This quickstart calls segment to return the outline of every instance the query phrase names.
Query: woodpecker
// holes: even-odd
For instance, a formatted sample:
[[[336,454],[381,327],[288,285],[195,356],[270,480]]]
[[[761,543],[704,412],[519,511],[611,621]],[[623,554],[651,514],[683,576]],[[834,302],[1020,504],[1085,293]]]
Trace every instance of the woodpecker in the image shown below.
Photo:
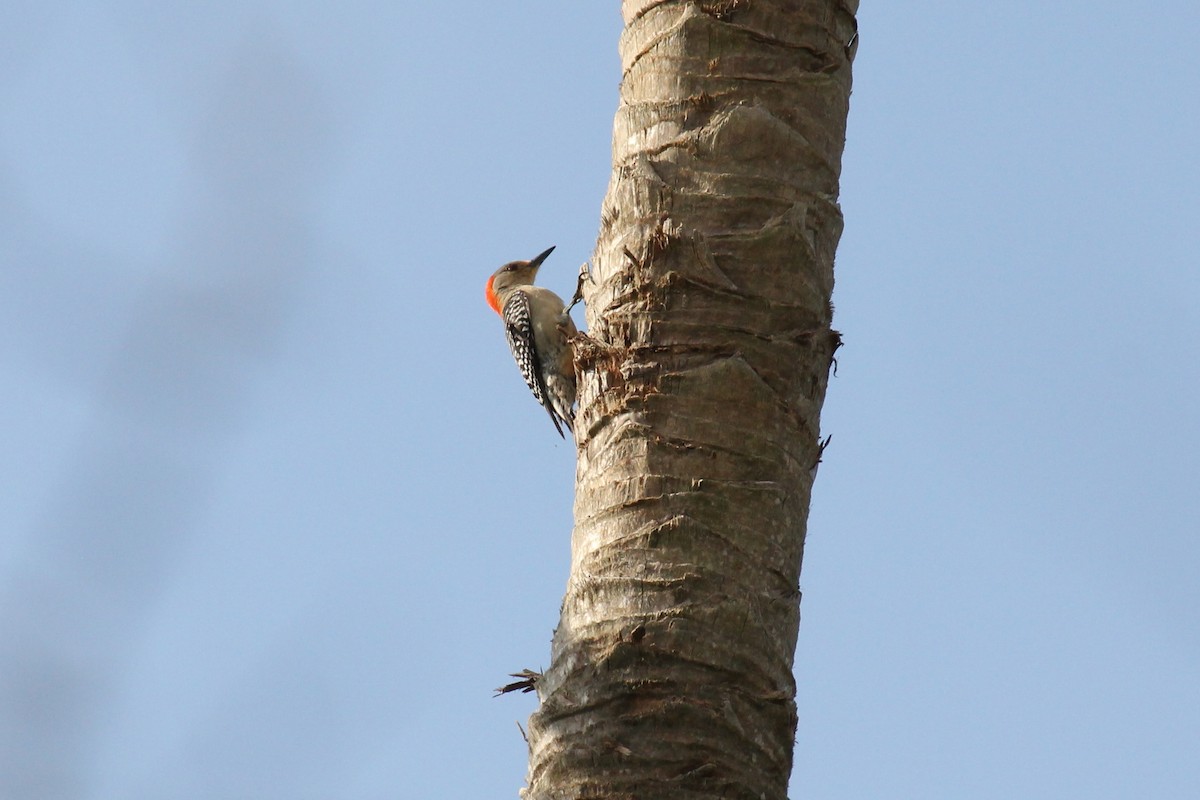
[[[564,438],[563,426],[573,432],[576,385],[571,338],[577,334],[577,329],[560,297],[548,289],[532,285],[542,263],[555,248],[552,246],[531,260],[510,262],[499,268],[487,281],[485,294],[488,304],[504,320],[506,336],[510,349],[526,383],[537,401],[545,407],[558,433]]]

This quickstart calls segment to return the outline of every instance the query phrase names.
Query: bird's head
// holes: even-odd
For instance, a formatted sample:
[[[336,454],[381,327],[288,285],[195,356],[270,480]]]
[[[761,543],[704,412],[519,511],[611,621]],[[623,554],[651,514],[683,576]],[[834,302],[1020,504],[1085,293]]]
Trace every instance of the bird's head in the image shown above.
[[[488,304],[497,314],[502,314],[502,301],[508,291],[516,287],[532,284],[542,263],[556,247],[552,246],[531,260],[509,262],[498,269],[487,281],[485,293]]]

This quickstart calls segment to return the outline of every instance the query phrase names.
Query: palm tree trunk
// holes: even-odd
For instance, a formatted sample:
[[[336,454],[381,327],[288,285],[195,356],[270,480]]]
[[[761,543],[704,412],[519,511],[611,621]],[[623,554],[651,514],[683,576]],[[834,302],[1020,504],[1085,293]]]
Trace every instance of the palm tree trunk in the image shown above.
[[[858,0],[726,0],[722,2],[624,0],[623,78],[614,129],[614,165],[594,260],[596,283],[586,296],[592,347],[579,348],[580,409],[576,425],[579,454],[571,573],[548,672],[537,682],[541,705],[530,720],[529,800],[568,798],[785,798],[796,723],[792,666],[799,621],[799,578],[813,473],[819,454],[819,414],[838,337],[831,327],[834,252],[843,226],[837,196],[850,86],[850,52]]]

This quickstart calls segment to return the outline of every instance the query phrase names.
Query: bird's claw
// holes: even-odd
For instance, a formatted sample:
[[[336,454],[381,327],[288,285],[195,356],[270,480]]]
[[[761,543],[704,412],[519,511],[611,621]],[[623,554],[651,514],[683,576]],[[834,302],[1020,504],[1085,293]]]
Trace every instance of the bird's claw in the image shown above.
[[[585,281],[595,284],[591,271],[590,263],[585,261],[581,265],[579,269],[577,281],[577,287],[571,301],[566,309],[568,312],[578,303],[583,299],[583,289]]]

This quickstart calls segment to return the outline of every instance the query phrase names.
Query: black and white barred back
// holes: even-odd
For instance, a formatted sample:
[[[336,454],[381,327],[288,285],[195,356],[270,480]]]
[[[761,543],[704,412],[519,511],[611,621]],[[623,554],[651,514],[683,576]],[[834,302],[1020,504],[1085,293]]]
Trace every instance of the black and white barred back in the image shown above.
[[[512,291],[504,305],[502,313],[505,324],[506,337],[513,356],[526,383],[537,401],[546,408],[558,433],[564,438],[563,425],[572,430],[571,420],[556,409],[546,382],[546,375],[535,345],[529,297],[521,290]]]

